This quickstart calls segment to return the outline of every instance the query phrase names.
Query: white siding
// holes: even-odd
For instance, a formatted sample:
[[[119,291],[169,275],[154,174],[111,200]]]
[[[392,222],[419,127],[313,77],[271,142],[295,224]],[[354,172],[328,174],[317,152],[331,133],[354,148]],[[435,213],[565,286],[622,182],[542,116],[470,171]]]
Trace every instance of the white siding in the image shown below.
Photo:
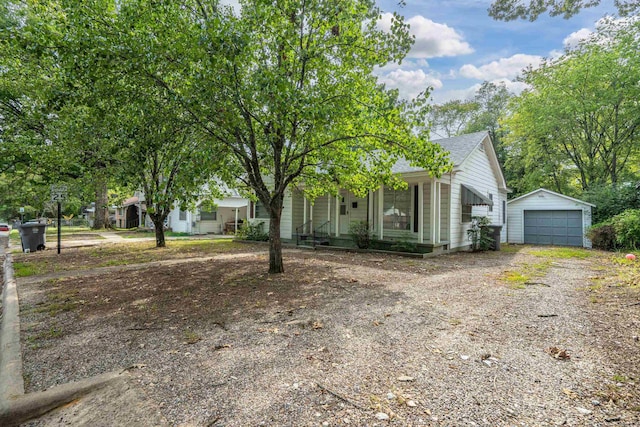
[[[431,209],[431,186],[432,188],[431,182],[423,182],[423,206],[424,204],[423,213],[423,234],[424,242],[429,242],[431,237],[430,221]]]
[[[441,194],[440,213],[441,217],[440,232],[440,241],[449,241],[450,219],[449,209],[450,205],[450,186],[447,184],[441,183]]]
[[[304,198],[302,192],[296,190],[292,190],[292,199],[291,203],[292,209],[292,229],[295,233],[295,229],[300,226],[304,223]],[[307,211],[307,218],[309,214]],[[307,205],[307,209],[309,208]]]
[[[485,151],[480,149],[481,145],[474,150],[462,165],[464,169],[453,174],[451,182],[451,226],[450,247],[451,249],[468,247],[470,243],[467,237],[466,231],[469,227],[471,223],[461,223],[461,184],[466,184],[471,186],[484,195],[488,197],[489,193],[493,195],[494,205],[491,213],[487,206],[474,206],[472,210],[472,216],[488,216],[491,220],[491,224],[501,225],[501,203],[498,203],[499,198],[498,181],[494,173],[487,155]],[[484,144],[490,143],[489,139],[485,139]]]
[[[583,214],[583,234],[591,225],[591,206],[581,202],[563,197],[557,195],[543,190],[544,191],[537,191],[529,195],[508,204],[508,242],[518,244],[524,243],[524,210],[581,210]],[[584,247],[591,248],[591,241],[584,235],[583,240]]]
[[[283,203],[283,207],[280,226],[281,226],[281,238],[286,239],[292,239],[293,234],[293,230],[292,223],[293,223],[292,216],[293,207],[291,191],[287,191],[284,198]]]
[[[504,220],[508,218],[509,212],[508,207],[506,202],[507,200],[507,195],[506,191],[500,191],[497,203],[499,211],[499,216],[498,220],[496,224],[502,225],[500,241],[504,243],[507,242],[508,230],[508,220],[506,221]]]
[[[280,226],[280,235],[282,239],[292,239],[293,233],[292,220],[293,204],[291,192],[287,190],[283,202],[283,207]],[[269,232],[270,220],[269,218],[253,218],[248,221],[252,224],[263,223],[263,231],[267,233]]]
[[[186,212],[186,220],[180,220],[180,207],[174,207],[174,209],[170,212],[169,217],[169,227],[172,231],[180,233],[192,233],[192,226],[191,222],[194,217],[193,213],[189,211]]]

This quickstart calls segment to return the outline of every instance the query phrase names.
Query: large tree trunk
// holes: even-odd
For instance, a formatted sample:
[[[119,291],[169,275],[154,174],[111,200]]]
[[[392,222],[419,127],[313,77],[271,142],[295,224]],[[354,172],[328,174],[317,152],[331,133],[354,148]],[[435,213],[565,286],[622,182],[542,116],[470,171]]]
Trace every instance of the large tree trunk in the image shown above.
[[[108,190],[107,183],[106,179],[102,178],[98,178],[98,182],[96,184],[96,195],[95,214],[93,228],[97,230],[101,229],[110,228],[108,213]]]
[[[151,215],[151,218],[155,229],[156,247],[160,248],[166,246],[165,240],[164,225],[164,218],[158,217]]]
[[[269,274],[284,273],[284,268],[282,254],[282,245],[280,233],[281,209],[274,209],[270,214],[269,237],[270,237],[269,258]]]

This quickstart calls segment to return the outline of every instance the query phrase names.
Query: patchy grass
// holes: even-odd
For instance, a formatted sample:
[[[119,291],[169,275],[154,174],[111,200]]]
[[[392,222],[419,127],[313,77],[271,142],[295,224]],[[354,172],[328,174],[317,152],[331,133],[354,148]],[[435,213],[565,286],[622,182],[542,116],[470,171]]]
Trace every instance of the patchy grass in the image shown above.
[[[510,244],[501,244],[500,252],[509,253],[517,253],[524,249],[524,246],[520,245]]]
[[[46,340],[50,340],[59,338],[63,336],[63,332],[60,328],[55,325],[51,325],[49,329],[44,330],[34,335],[27,336],[27,342],[32,345],[37,347],[39,341]]]
[[[505,282],[510,285],[510,288],[515,289],[525,289],[525,283],[530,280],[530,276],[520,272],[516,271],[508,271],[503,274],[502,279]]]
[[[629,260],[624,257],[624,254],[620,253],[610,257],[609,260],[614,266],[613,270],[617,274],[611,275],[610,286],[614,286],[624,287],[632,289],[640,289],[640,262],[638,259],[634,260]]]
[[[594,254],[588,250],[581,248],[559,247],[540,249],[534,249],[530,250],[531,254],[538,257],[550,258],[565,259],[585,259],[590,257]]]
[[[526,263],[522,264],[518,270],[508,270],[503,273],[501,277],[502,281],[510,285],[510,288],[515,289],[524,289],[529,282],[535,278],[545,277],[551,265],[551,261],[544,261],[532,264]]]
[[[36,275],[43,274],[44,270],[42,264],[38,263],[30,262],[16,262],[13,264],[15,276],[16,278],[21,277],[26,277]]]
[[[182,259],[209,256],[222,253],[254,250],[253,246],[226,239],[201,239],[197,240],[181,240],[167,241],[166,248],[156,248],[154,242],[128,242],[120,244],[108,244],[97,246],[63,250],[60,255],[51,250],[28,254],[15,254],[14,258],[17,277],[22,277],[47,274],[53,272],[83,270],[101,267],[129,265],[169,259]]]
[[[117,234],[123,238],[155,238],[155,231],[146,229],[139,229],[141,230],[133,229],[125,229],[127,230],[118,231]],[[191,237],[190,233],[181,232],[165,231],[165,237]]]
[[[35,306],[25,310],[25,312],[42,313],[47,313],[49,316],[54,317],[63,312],[73,311],[78,305],[77,297],[78,291],[71,291],[69,292],[51,292],[46,295],[46,301],[38,303]]]
[[[200,335],[193,331],[186,329],[183,334],[184,342],[187,344],[194,344],[198,342],[202,339]]]

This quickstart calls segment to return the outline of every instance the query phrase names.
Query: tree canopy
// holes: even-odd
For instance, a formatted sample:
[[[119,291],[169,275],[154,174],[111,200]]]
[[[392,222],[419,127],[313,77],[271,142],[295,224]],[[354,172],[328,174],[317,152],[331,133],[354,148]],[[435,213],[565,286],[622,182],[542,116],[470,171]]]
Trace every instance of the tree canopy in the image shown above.
[[[525,1],[513,0],[494,0],[489,9],[489,15],[495,19],[508,21],[518,19],[527,19],[534,22],[541,15],[548,12],[550,16],[562,16],[567,19],[577,14],[584,8],[588,8],[596,6],[600,4],[602,0],[550,0],[546,1],[534,0]],[[629,16],[640,10],[640,3],[636,0],[614,0],[614,4],[621,16]]]
[[[136,182],[156,201],[193,194],[186,185],[200,182],[215,169],[216,175],[230,186],[252,193],[270,215],[270,272],[283,272],[280,236],[280,223],[285,193],[295,185],[311,198],[345,188],[362,195],[384,183],[400,187],[403,183],[390,172],[393,164],[402,157],[438,176],[450,166],[447,157],[438,146],[428,141],[426,93],[409,103],[400,99],[397,92],[384,89],[373,74],[374,67],[403,60],[413,41],[401,16],[395,14],[390,31],[383,31],[376,25],[382,14],[373,0],[269,0],[241,1],[238,11],[211,1],[102,0],[80,1],[69,0],[24,6],[48,24],[33,28],[39,40],[32,44],[53,58],[65,95],[65,104],[55,110],[59,141],[70,147],[74,144],[107,148],[99,154],[118,160],[117,164],[137,177]],[[169,160],[178,158],[185,192],[149,185],[165,182],[174,170]],[[153,169],[157,162],[166,166],[152,177],[134,173],[134,168]],[[51,31],[56,42],[52,44],[43,29]],[[196,162],[184,161],[188,153]]]
[[[595,36],[556,60],[546,60],[539,69],[526,71],[524,80],[531,88],[515,99],[512,105],[512,115],[504,122],[510,132],[511,162],[519,161],[524,165],[522,187],[531,187],[551,179],[558,192],[574,186],[582,191],[601,184],[617,185],[622,179],[631,179],[634,172],[632,165],[638,158],[640,146],[640,106],[637,101],[640,96],[640,63],[637,53],[640,48],[640,23],[631,21],[623,23],[611,21],[602,25]]]

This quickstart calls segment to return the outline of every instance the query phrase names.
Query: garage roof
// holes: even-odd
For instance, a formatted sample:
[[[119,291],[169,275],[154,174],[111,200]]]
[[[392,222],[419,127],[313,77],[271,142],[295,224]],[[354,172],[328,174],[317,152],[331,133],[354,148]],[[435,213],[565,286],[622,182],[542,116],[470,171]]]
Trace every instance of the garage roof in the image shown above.
[[[507,202],[509,204],[513,203],[517,201],[531,196],[538,193],[542,192],[554,195],[571,201],[593,207],[597,206],[588,202],[567,196],[553,191],[541,188],[531,192],[518,197]]]

